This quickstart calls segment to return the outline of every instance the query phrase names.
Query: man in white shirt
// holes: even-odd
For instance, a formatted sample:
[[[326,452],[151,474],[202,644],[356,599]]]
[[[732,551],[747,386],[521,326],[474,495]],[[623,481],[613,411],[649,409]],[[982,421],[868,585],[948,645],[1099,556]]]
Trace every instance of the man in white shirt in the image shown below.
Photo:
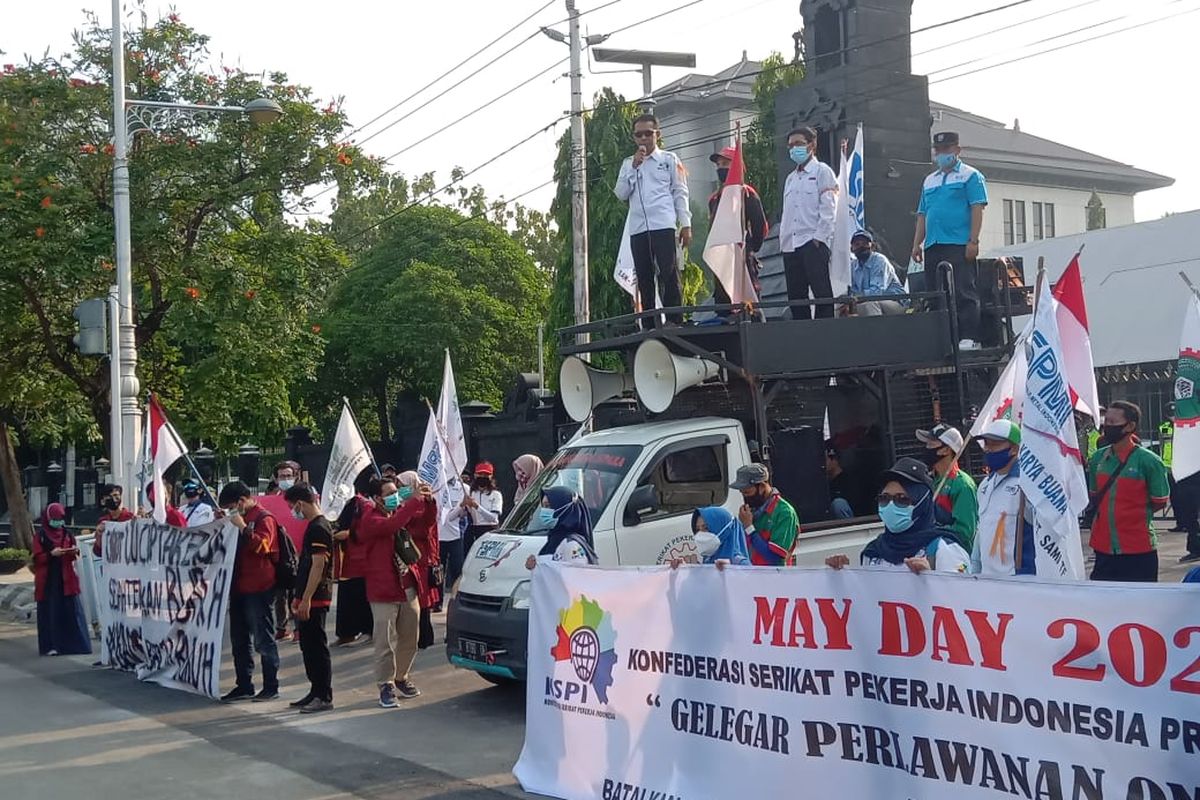
[[[215,521],[215,512],[210,498],[206,497],[202,487],[196,479],[189,479],[184,483],[182,488],[183,494],[186,499],[184,506],[180,509],[187,522],[188,528],[196,527]]]
[[[985,447],[985,463],[990,473],[978,487],[978,527],[971,557],[971,573],[999,577],[1035,574],[1035,511],[1033,505],[1027,501],[1020,487],[1020,467],[1018,458],[1021,440],[1021,428],[1011,420],[1001,419],[990,422],[979,437]]]
[[[814,299],[831,299],[833,295],[830,272],[831,247],[834,234],[837,187],[837,179],[831,168],[816,158],[817,132],[808,126],[790,131],[788,138],[789,157],[798,167],[788,175],[785,185],[783,208],[779,237],[783,259],[789,301],[809,300],[810,288]],[[812,312],[809,306],[795,306],[791,308],[792,319],[812,319]],[[833,304],[816,305],[816,317],[834,317]]]
[[[633,135],[638,147],[636,153],[623,162],[614,190],[619,199],[629,203],[628,230],[642,310],[655,309],[656,280],[663,305],[669,308],[683,305],[681,279],[676,246],[676,230],[678,226],[678,240],[686,249],[692,242],[691,218],[686,172],[682,162],[675,154],[658,148],[659,124],[654,115],[644,114],[634,120]],[[668,323],[681,323],[682,315],[668,315]]]

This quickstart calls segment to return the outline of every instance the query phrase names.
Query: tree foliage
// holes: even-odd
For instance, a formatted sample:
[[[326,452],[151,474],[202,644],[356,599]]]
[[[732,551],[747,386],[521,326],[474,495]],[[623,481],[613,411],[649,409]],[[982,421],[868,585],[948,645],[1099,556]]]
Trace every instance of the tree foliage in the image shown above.
[[[314,372],[323,344],[309,320],[345,266],[345,257],[319,232],[289,224],[288,215],[310,210],[304,188],[328,180],[355,183],[379,167],[340,139],[346,123],[337,101],[324,103],[279,72],[262,79],[230,67],[208,68],[207,39],[172,15],[128,32],[126,69],[130,99],[240,106],[261,95],[275,99],[285,109],[281,121],[259,128],[235,113],[172,122],[134,134],[130,155],[135,317],[142,388],[163,394],[182,433],[224,446],[247,439],[272,440],[303,411],[291,401],[290,386]],[[5,66],[0,83],[0,297],[6,321],[0,371],[23,379],[0,390],[0,405],[48,438],[106,435],[109,391],[107,361],[78,357],[71,343],[73,306],[83,298],[104,296],[114,277],[109,31],[90,16],[69,54]],[[43,419],[38,412],[48,396],[58,409]]]
[[[753,89],[755,118],[747,130],[744,146],[748,181],[756,188],[763,202],[768,219],[778,219],[782,211],[782,188],[779,183],[778,155],[785,144],[777,141],[775,103],[780,92],[802,80],[804,76],[804,64],[800,62],[787,62],[779,52],[772,52],[762,63],[762,71],[756,78]]]

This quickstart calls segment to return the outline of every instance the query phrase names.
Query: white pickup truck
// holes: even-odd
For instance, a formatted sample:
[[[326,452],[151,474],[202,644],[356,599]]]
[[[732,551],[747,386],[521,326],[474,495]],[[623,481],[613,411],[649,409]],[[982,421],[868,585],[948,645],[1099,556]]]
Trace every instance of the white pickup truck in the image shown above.
[[[525,679],[530,575],[525,561],[545,543],[545,529],[536,521],[542,488],[566,485],[584,498],[592,515],[595,548],[602,566],[640,566],[661,564],[696,553],[691,527],[692,512],[700,506],[721,505],[735,515],[743,502],[740,493],[728,488],[738,468],[751,461],[745,435],[739,421],[721,418],[702,418],[628,426],[594,432],[570,442],[554,456],[527,495],[516,504],[499,529],[481,537],[467,554],[463,574],[447,612],[447,656],[453,665],[475,671],[494,684]],[[795,551],[798,566],[820,567],[828,555],[842,552],[854,557],[882,528],[878,522],[802,532]]]

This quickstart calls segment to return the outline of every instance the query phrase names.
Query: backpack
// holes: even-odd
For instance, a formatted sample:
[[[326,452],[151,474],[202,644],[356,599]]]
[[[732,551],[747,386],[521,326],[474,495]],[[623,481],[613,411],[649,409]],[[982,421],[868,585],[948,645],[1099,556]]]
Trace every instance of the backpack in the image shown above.
[[[294,543],[283,527],[276,521],[277,531],[278,553],[275,563],[275,587],[290,590],[294,588],[299,566],[299,557]],[[269,517],[274,519],[273,515],[265,509],[262,509],[262,514],[258,519]]]

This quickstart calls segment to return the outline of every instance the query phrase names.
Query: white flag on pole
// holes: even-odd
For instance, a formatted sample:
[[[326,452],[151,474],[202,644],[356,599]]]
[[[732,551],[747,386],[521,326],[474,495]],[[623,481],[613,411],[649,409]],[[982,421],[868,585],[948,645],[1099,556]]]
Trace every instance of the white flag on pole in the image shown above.
[[[856,137],[854,147],[849,157],[848,167],[847,192],[849,210],[852,217],[853,232],[866,229],[865,215],[863,129],[861,122],[857,127]]]
[[[835,209],[835,227],[829,268],[831,285],[835,298],[847,295],[851,281],[851,239],[857,228],[850,202],[848,185],[850,168],[847,154],[843,146],[841,154],[839,173],[837,177],[838,187]]]
[[[446,523],[445,516],[461,502],[466,490],[460,479],[461,472],[469,468],[467,451],[450,352],[447,348],[444,365],[443,383],[436,414],[436,420],[443,445],[444,458],[445,500],[439,499],[439,530],[443,532],[442,538],[457,538],[457,523]]]
[[[461,490],[456,499],[451,492],[450,475],[453,471],[448,462],[445,444],[435,412],[431,407],[417,471],[420,480],[430,486],[438,506],[440,539],[447,540],[446,536],[441,534],[443,528],[447,523],[445,517],[461,500]],[[454,475],[454,485],[461,485],[457,475]],[[454,522],[449,524],[455,525],[453,538],[457,538],[458,531]]]
[[[1039,577],[1079,580],[1084,579],[1084,565],[1078,519],[1089,500],[1074,421],[1074,407],[1057,320],[1057,302],[1053,298],[1047,281],[1042,280],[1027,353],[1028,362],[1024,404],[1021,415],[1020,487],[1036,512],[1036,570]]]
[[[357,476],[372,463],[370,450],[360,433],[349,404],[344,399],[341,415],[332,446],[327,469],[322,487],[323,513],[333,521],[340,515],[346,504],[355,494],[354,482]]]
[[[1189,302],[1182,329],[1175,385],[1175,427],[1173,444],[1172,471],[1176,481],[1180,481],[1200,471],[1200,300],[1193,292],[1189,297]]]
[[[636,275],[630,240],[629,216],[627,216],[621,237],[617,259],[614,268],[614,278],[617,284],[629,294],[636,303],[638,295]]]

